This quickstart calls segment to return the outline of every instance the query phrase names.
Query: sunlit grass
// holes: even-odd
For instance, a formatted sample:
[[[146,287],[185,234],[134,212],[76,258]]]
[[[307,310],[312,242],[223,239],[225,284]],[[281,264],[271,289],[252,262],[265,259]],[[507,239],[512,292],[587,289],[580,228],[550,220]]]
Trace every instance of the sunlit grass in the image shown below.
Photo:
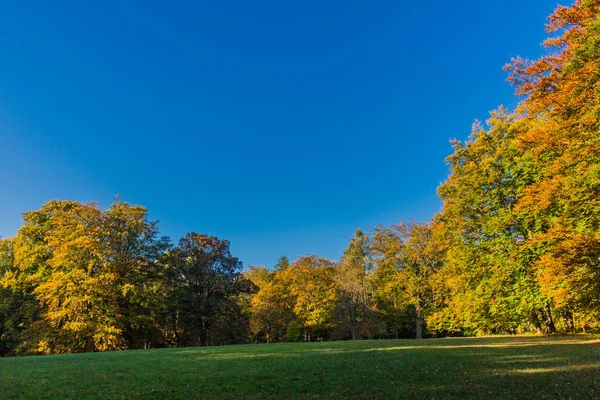
[[[305,343],[152,350],[0,359],[0,399],[83,398],[266,399],[384,399],[407,398],[533,398],[600,398],[600,336],[526,337],[502,337],[450,339]]]

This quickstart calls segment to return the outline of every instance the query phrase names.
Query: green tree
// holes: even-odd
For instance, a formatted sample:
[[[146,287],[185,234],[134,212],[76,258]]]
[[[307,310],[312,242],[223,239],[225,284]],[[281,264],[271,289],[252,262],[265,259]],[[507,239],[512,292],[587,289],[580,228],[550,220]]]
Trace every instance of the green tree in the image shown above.
[[[524,158],[518,146],[518,138],[526,126],[519,115],[512,115],[502,108],[492,113],[487,130],[477,123],[471,136],[466,143],[455,142],[455,153],[448,158],[451,171],[449,179],[438,189],[444,204],[442,210],[435,218],[436,227],[446,250],[446,262],[438,280],[438,285],[443,282],[446,289],[444,298],[445,306],[429,318],[430,325],[441,332],[452,332],[461,331],[468,334],[483,334],[529,330],[532,326],[549,331],[555,330],[550,304],[540,291],[532,267],[532,258],[536,256],[525,243],[528,236],[525,226],[515,213],[515,208],[531,179],[530,164],[535,161]]]
[[[276,272],[282,271],[287,269],[290,265],[289,259],[285,256],[281,256],[277,261],[274,268]]]
[[[169,280],[169,313],[178,346],[226,344],[244,342],[247,334],[248,324],[247,317],[240,306],[238,295],[241,290],[251,290],[241,275],[241,262],[230,254],[228,241],[197,233],[189,233],[181,239],[178,246],[170,251],[165,257]]]
[[[297,322],[293,321],[287,326],[286,334],[285,337],[287,342],[297,342],[299,339],[301,334],[301,330],[299,325]]]

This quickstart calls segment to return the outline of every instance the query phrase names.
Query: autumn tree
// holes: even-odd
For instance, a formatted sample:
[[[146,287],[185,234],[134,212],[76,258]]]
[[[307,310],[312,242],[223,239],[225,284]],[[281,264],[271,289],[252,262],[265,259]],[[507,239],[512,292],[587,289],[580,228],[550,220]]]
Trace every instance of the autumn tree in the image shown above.
[[[285,339],[288,326],[296,320],[293,308],[292,300],[288,293],[286,282],[277,279],[267,283],[261,287],[251,301],[251,312],[250,327],[256,338],[261,341],[269,342],[280,341]]]
[[[47,353],[133,348],[158,342],[160,338],[152,337],[152,322],[148,321],[155,282],[155,261],[163,249],[156,237],[155,223],[148,222],[146,208],[126,204],[118,200],[104,212],[97,205],[66,201],[52,201],[41,208],[24,214],[25,223],[13,240],[14,268],[4,279],[6,285],[36,300],[38,317],[26,324],[21,347],[23,351]]]
[[[255,340],[270,342],[282,340],[285,336],[285,332],[287,327],[294,319],[290,306],[286,302],[285,287],[282,286],[280,280],[275,281],[275,277],[289,266],[288,264],[283,268],[277,268],[281,264],[280,259],[272,271],[263,266],[251,266],[244,272],[244,276],[252,282],[258,289],[257,293],[252,297],[250,304],[250,328],[255,336]]]
[[[374,268],[372,277],[373,287],[373,300],[379,318],[385,327],[383,335],[397,339],[408,335],[411,330],[407,296],[401,281],[398,279],[399,263],[401,247],[401,239],[393,227],[389,228],[383,226],[379,226],[374,229],[371,251]]]
[[[544,42],[548,54],[535,61],[518,58],[506,67],[510,72],[509,81],[516,87],[517,93],[525,98],[520,109],[528,119],[528,128],[519,138],[519,146],[525,159],[535,160],[530,169],[534,180],[527,186],[515,210],[526,226],[530,248],[537,254],[533,262],[538,284],[570,326],[573,326],[573,312],[577,312],[583,322],[592,317],[600,317],[600,172],[600,118],[600,53],[597,46],[600,41],[600,3],[596,0],[579,0],[571,7],[561,6],[550,16],[547,31],[552,36]]]
[[[19,344],[20,334],[20,327],[25,323],[27,318],[22,307],[28,303],[24,298],[25,294],[12,285],[9,285],[6,279],[11,274],[14,269],[14,257],[11,239],[4,239],[0,238],[0,357],[7,354],[11,354]],[[31,300],[29,304],[35,305]]]
[[[163,340],[157,327],[157,316],[154,312],[162,301],[163,284],[161,280],[159,260],[163,253],[170,246],[168,238],[159,236],[157,222],[148,220],[148,211],[144,206],[130,205],[117,199],[105,212],[104,228],[105,232],[105,270],[115,278],[114,285],[120,289],[114,296],[119,312],[119,324],[124,334],[124,338],[128,348],[143,348],[156,346]]]
[[[442,248],[434,235],[430,224],[408,223],[404,222],[396,227],[402,240],[402,246],[400,256],[400,269],[398,278],[402,281],[410,304],[414,307],[415,315],[415,333],[417,339],[422,339],[424,332],[424,320],[431,307],[433,299],[433,293],[430,281],[433,275],[437,273],[444,263]]]
[[[368,235],[357,229],[339,263],[336,268],[336,272],[335,277],[340,293],[339,299],[344,321],[346,325],[352,340],[357,340],[359,336],[359,322],[367,326],[367,321],[372,314],[370,309],[371,303],[369,288],[369,273],[371,268],[370,251],[370,244]]]
[[[301,327],[304,340],[309,341],[319,338],[327,337],[330,329],[334,323],[334,312],[337,302],[337,289],[334,277],[334,263],[326,259],[312,255],[300,257],[287,268],[276,272],[272,282],[257,293],[257,303],[272,307],[270,312],[288,325],[295,322]]]
[[[409,330],[414,332],[415,338],[423,338],[424,330],[423,322],[433,300],[430,278],[438,271],[443,262],[442,251],[432,233],[431,225],[412,222],[408,223],[403,222],[388,228],[378,227],[375,232],[372,248],[376,267],[374,273],[379,310],[383,313],[386,320],[392,326],[394,337],[400,336],[399,330],[408,317],[412,322]]]

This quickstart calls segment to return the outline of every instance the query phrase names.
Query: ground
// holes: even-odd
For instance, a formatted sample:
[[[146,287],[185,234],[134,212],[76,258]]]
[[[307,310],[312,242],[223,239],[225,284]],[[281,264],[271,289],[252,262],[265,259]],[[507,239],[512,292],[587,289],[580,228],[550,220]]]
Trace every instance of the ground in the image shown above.
[[[178,349],[164,349],[49,356],[21,357],[0,359],[0,399],[73,399],[90,398],[123,399],[303,399],[430,399],[453,398],[496,399],[500,398],[529,399],[600,399],[600,335],[471,338],[272,344]]]

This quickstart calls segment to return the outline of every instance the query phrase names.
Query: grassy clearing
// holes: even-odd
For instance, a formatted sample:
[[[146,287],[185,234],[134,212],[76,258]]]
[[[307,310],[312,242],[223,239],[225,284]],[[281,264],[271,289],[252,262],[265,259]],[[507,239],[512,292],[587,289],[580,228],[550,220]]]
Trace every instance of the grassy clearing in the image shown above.
[[[98,353],[0,359],[0,399],[85,398],[128,399],[132,398],[179,399],[386,399],[409,398],[533,398],[568,399],[600,398],[600,336],[532,337],[510,337],[408,340],[276,344]]]

